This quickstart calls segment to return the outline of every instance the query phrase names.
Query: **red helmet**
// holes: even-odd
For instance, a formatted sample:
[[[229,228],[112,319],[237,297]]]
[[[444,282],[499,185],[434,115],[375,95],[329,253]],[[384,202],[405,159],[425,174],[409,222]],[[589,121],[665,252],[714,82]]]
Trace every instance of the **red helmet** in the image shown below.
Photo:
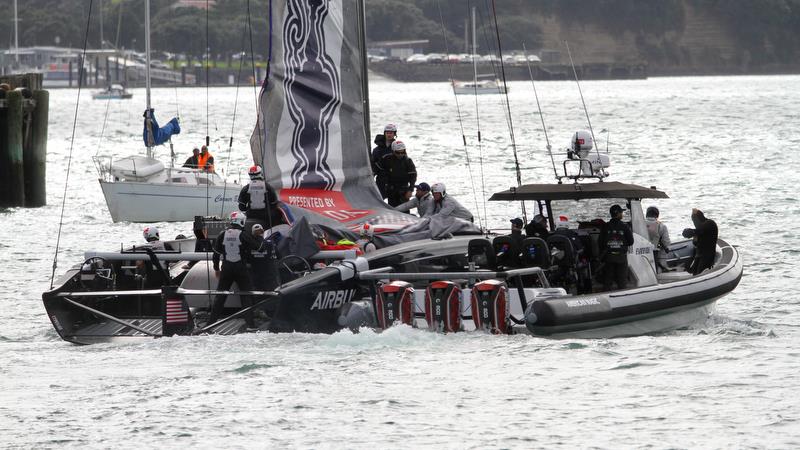
[[[253,165],[249,170],[249,175],[251,179],[258,179],[263,177],[263,175],[262,168],[258,165]]]

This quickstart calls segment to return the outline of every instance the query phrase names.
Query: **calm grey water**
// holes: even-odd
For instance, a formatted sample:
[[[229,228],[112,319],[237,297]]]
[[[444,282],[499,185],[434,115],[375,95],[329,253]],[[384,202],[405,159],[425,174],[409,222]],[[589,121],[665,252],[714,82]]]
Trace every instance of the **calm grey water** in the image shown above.
[[[0,254],[4,263],[0,325],[0,448],[82,447],[263,447],[368,448],[380,447],[507,448],[796,448],[800,445],[799,304],[796,286],[800,241],[794,225],[798,216],[800,77],[657,78],[644,81],[587,82],[582,85],[597,139],[610,141],[612,179],[664,188],[672,197],[658,204],[674,238],[689,224],[690,208],[699,207],[719,224],[722,238],[738,245],[745,261],[745,275],[736,291],[718,302],[717,311],[706,323],[663,335],[609,340],[551,340],[526,336],[438,335],[406,328],[360,333],[176,337],[135,343],[78,347],[60,341],[41,307],[40,295],[49,285],[61,209],[77,90],[51,91],[47,208],[0,210]],[[513,160],[506,118],[497,95],[479,99],[482,146],[478,146],[474,97],[459,97],[472,171],[467,168],[454,99],[446,84],[403,84],[377,80],[370,85],[373,133],[395,121],[424,182],[445,181],[449,191],[499,229],[520,212],[516,204],[485,204],[479,198],[514,184]],[[139,151],[144,93],[136,90],[134,100],[108,103],[81,97],[58,259],[58,274],[81,259],[84,249],[112,249],[141,240],[141,224],[111,224],[91,161],[95,153],[125,156]],[[219,166],[236,178],[249,165],[247,143],[255,112],[253,89],[221,89],[210,90],[208,127]],[[524,182],[550,182],[552,173],[530,83],[512,83],[510,101]],[[181,160],[206,136],[206,89],[159,89],[153,94],[156,111],[162,121],[179,111],[185,132],[175,141]],[[553,148],[565,148],[572,132],[587,126],[575,83],[551,82],[537,84]],[[158,224],[164,237],[189,231],[189,224]],[[228,156],[227,141],[233,129],[234,147]]]

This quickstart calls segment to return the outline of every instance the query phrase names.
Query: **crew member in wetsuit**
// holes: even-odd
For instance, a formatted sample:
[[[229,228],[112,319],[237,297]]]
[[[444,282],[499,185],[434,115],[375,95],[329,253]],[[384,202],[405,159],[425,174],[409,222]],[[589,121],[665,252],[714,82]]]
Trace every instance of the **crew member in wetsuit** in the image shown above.
[[[263,221],[266,226],[270,228],[276,225],[287,223],[279,206],[277,195],[274,190],[264,179],[262,168],[257,165],[253,165],[249,170],[249,174],[251,182],[243,187],[240,192],[238,199],[239,210],[245,212],[248,218]]]
[[[374,177],[375,175],[376,184],[383,200],[387,199],[386,183],[387,185],[387,174],[380,164],[384,157],[392,153],[391,147],[396,137],[398,127],[394,124],[386,124],[383,134],[377,135],[374,141],[376,146],[371,153],[371,164]]]
[[[695,227],[694,229],[688,228],[683,231],[683,237],[692,239],[695,246],[695,255],[687,270],[694,275],[698,274],[709,268],[713,267],[716,253],[716,247],[718,236],[718,227],[714,221],[706,218],[704,214],[700,209],[693,208],[691,218]]]
[[[221,291],[229,290],[235,281],[241,291],[249,291],[253,289],[245,260],[248,251],[255,250],[262,250],[262,245],[251,235],[242,231],[246,221],[246,214],[235,211],[230,214],[230,223],[227,229],[219,234],[214,243],[213,266],[215,277],[219,278],[217,289]],[[227,295],[218,293],[214,300],[208,324],[212,324],[218,320],[223,312]],[[255,328],[252,311],[244,316],[248,328]],[[252,303],[252,296],[241,296],[242,307],[249,307]],[[222,269],[220,275],[220,260],[222,260]]]
[[[273,241],[264,237],[265,232],[264,227],[260,224],[254,224],[252,227],[252,234],[254,238],[260,245],[260,250],[250,250],[250,267],[251,277],[255,290],[273,290],[280,284],[278,276],[277,257]]]
[[[136,274],[142,279],[144,288],[158,288],[165,284],[169,280],[166,280],[163,272],[160,268],[156,267],[155,268],[149,259],[145,261],[140,260],[136,262]],[[154,226],[148,226],[143,229],[143,236],[148,246],[155,252],[172,251],[172,246],[160,240],[160,236],[158,228]],[[167,261],[159,261],[164,270],[169,268]]]
[[[380,167],[386,174],[386,194],[388,198],[388,204],[393,207],[399,206],[405,202],[404,196],[409,186],[414,186],[417,178],[417,173],[415,165],[412,159],[407,156],[406,151],[406,146],[402,141],[396,140],[392,143],[392,153],[381,159]]]
[[[537,237],[542,239],[546,241],[550,233],[549,232],[546,224],[547,222],[544,216],[540,214],[536,214],[533,218],[525,227],[525,233],[527,237]]]
[[[628,268],[627,255],[629,246],[633,245],[634,241],[632,232],[628,225],[622,222],[623,212],[623,208],[616,204],[611,206],[610,211],[611,218],[606,225],[604,233],[601,238],[600,247],[603,252],[604,269],[604,277],[603,281],[604,289],[608,291],[612,289],[612,284],[616,283],[619,289],[624,289],[627,285]]]

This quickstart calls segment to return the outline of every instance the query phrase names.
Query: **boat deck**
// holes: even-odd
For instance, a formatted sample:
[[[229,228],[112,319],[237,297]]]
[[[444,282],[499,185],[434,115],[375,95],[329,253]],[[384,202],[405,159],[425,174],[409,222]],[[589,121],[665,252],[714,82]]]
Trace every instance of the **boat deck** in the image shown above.
[[[69,340],[78,343],[91,344],[89,343],[107,342],[123,340],[127,340],[131,338],[144,338],[151,339],[154,337],[140,331],[113,321],[102,321],[87,326],[78,330],[77,332],[69,336],[64,336]],[[160,338],[162,331],[162,321],[160,318],[130,319],[130,323],[139,327],[149,332]],[[241,332],[245,326],[245,319],[233,319],[218,326],[213,329],[213,334],[224,335],[233,335]]]

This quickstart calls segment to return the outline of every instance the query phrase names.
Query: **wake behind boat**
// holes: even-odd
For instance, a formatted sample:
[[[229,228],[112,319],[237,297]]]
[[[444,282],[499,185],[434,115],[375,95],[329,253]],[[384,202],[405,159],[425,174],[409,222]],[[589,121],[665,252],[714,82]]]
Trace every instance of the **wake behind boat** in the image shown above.
[[[684,272],[684,265],[695,258],[692,242],[673,243],[664,268],[657,264],[642,210],[641,200],[666,198],[663,191],[631,184],[605,181],[608,155],[592,151],[590,133],[576,132],[556,184],[520,184],[494,195],[491,200],[535,202],[537,211],[547,220],[546,237],[488,234],[468,221],[447,217],[418,219],[391,209],[382,201],[370,171],[364,96],[366,85],[362,2],[355,0],[338,0],[320,4],[313,12],[293,1],[270,4],[272,59],[259,102],[259,116],[251,141],[254,163],[267,167],[266,182],[277,192],[292,223],[271,229],[276,239],[278,259],[254,278],[277,278],[277,285],[264,290],[218,290],[212,262],[211,241],[228,225],[220,220],[197,220],[193,229],[195,239],[167,242],[172,249],[155,244],[113,252],[87,251],[83,262],[70,268],[42,298],[49,317],[62,339],[79,344],[202,333],[230,334],[250,331],[331,333],[345,328],[373,327],[380,330],[401,323],[440,332],[479,331],[498,334],[525,333],[547,336],[612,337],[667,331],[706,317],[716,300],[736,287],[743,273],[737,249],[720,239],[705,271]],[[597,278],[606,263],[600,243],[610,227],[609,205],[616,221],[630,227],[632,240],[619,255],[625,263],[623,288],[611,289]],[[556,219],[563,215],[579,226],[569,238],[557,231]],[[362,238],[380,249],[366,255],[353,243]],[[228,226],[239,237],[250,232],[253,218],[244,225]],[[213,296],[222,295],[221,316],[211,312]],[[376,229],[375,237],[353,232]]]

